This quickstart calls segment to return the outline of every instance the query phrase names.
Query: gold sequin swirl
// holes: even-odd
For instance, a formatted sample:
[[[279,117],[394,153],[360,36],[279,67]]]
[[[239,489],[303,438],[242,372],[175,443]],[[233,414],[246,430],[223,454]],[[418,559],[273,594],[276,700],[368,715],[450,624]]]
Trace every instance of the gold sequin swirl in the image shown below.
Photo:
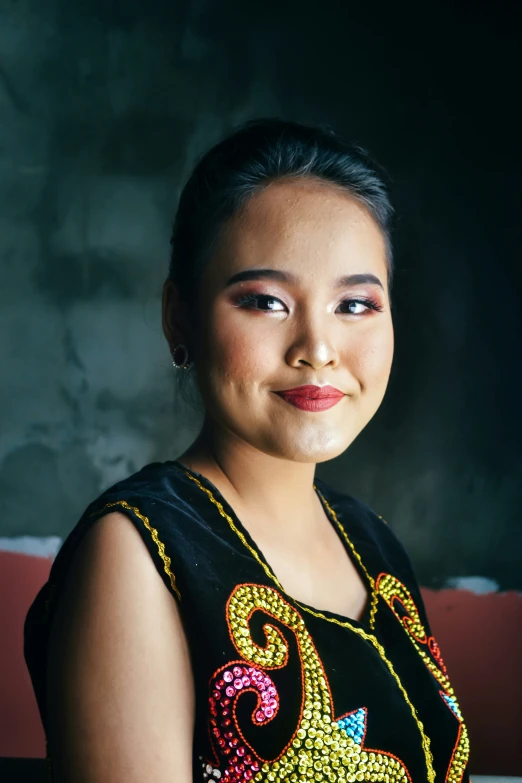
[[[368,633],[346,620],[342,621],[337,618],[327,616],[292,599],[303,611],[326,622],[340,626],[364,639],[373,645],[390,672],[410,709],[419,731],[426,763],[428,783],[433,783],[435,779],[435,772],[433,766],[433,755],[430,748],[431,742],[425,731],[424,726],[418,715],[417,711],[386,653],[374,634]],[[210,501],[217,507],[218,511],[251,554],[263,569],[265,573],[283,594],[287,594],[275,575],[247,540],[243,533],[239,530],[231,516],[226,512],[222,504],[216,499],[211,491],[207,488],[193,475],[185,469],[186,476],[197,485],[200,490],[205,493]],[[372,583],[372,623],[377,607],[378,592],[370,575],[368,576]],[[327,508],[345,536],[355,553],[355,549],[349,540],[335,513],[321,493],[319,493],[325,502]],[[361,559],[357,552],[357,556],[364,569]]]
[[[300,716],[297,728],[289,743],[277,760],[264,763],[254,777],[255,782],[287,780],[296,783],[303,780],[326,781],[385,781],[395,783],[411,779],[405,765],[391,753],[364,748],[337,725],[332,713],[332,700],[326,675],[316,649],[300,614],[272,588],[253,584],[242,584],[235,589],[227,603],[227,617],[232,639],[242,658],[263,669],[275,669],[285,665],[288,654],[287,643],[278,629],[269,623],[263,625],[267,644],[263,647],[255,643],[251,636],[249,624],[253,612],[260,610],[284,624],[295,634],[301,661],[302,681],[302,699]]]
[[[453,688],[451,684],[434,638],[428,636],[421,621],[419,613],[410,592],[397,578],[390,574],[381,574],[377,581],[377,591],[381,595],[405,628],[411,641],[428,669],[442,687],[441,695],[445,703],[455,716],[459,724],[458,737],[446,777],[446,783],[460,783],[463,777],[469,757],[470,747],[468,732]],[[397,600],[401,603],[408,614],[403,616],[398,613],[396,604]]]

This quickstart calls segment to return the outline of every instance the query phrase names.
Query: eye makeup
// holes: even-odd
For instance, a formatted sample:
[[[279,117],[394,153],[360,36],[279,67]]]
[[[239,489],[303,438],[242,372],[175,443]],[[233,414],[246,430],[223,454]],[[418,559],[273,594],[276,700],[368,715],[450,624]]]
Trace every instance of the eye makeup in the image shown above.
[[[254,292],[246,292],[240,294],[234,301],[234,305],[240,308],[260,310],[260,311],[279,312],[286,308],[281,299],[270,294]],[[358,304],[362,305],[366,308],[366,312],[371,310],[379,312],[382,312],[384,308],[376,298],[368,297],[352,297],[342,300],[341,305],[347,304],[349,306],[354,304]],[[357,316],[363,315],[363,313],[355,313],[346,312],[343,314]],[[274,307],[269,305],[270,302],[274,303],[278,303],[283,307]],[[259,302],[264,303],[267,307],[259,306],[254,306]]]

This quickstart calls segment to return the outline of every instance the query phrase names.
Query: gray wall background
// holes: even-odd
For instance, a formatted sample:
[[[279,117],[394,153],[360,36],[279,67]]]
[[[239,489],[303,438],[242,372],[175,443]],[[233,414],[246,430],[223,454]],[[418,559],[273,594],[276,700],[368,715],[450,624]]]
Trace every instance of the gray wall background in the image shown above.
[[[397,212],[395,304],[396,356],[388,393],[377,415],[343,456],[318,468],[318,476],[366,502],[385,518],[403,540],[423,584],[439,585],[452,576],[481,575],[495,580],[503,589],[522,588],[521,319],[520,11],[510,4],[438,3],[424,9],[421,4],[236,0],[179,2],[0,0],[0,370],[0,536],[66,536],[87,504],[108,485],[151,461],[177,457],[198,431],[175,395],[170,357],[160,326],[160,290],[167,271],[170,229],[179,191],[196,155],[239,121],[263,115],[330,122],[344,135],[368,147],[392,175]]]

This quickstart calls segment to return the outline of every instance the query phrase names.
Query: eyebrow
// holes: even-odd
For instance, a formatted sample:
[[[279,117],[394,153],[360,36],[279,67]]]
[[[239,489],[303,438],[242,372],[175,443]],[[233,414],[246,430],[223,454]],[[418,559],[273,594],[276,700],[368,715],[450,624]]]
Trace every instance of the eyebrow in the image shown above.
[[[241,282],[252,280],[265,279],[272,279],[280,282],[293,283],[297,283],[299,279],[297,276],[291,273],[268,268],[262,268],[260,269],[249,269],[241,271],[231,276],[226,282],[225,287]],[[338,288],[360,284],[375,284],[384,289],[382,284],[378,277],[369,273],[361,273],[343,276],[334,281],[334,287]]]

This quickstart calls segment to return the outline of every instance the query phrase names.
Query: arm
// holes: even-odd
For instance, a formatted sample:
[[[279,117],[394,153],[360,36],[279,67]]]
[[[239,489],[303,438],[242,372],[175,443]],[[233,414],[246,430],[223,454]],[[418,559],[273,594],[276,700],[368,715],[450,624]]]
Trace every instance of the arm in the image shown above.
[[[49,750],[55,783],[138,783],[168,780],[172,783],[190,783],[192,779],[192,749],[194,710],[193,681],[187,644],[176,602],[162,580],[136,528],[122,513],[114,512],[101,517],[87,532],[72,557],[51,629],[47,675]]]

